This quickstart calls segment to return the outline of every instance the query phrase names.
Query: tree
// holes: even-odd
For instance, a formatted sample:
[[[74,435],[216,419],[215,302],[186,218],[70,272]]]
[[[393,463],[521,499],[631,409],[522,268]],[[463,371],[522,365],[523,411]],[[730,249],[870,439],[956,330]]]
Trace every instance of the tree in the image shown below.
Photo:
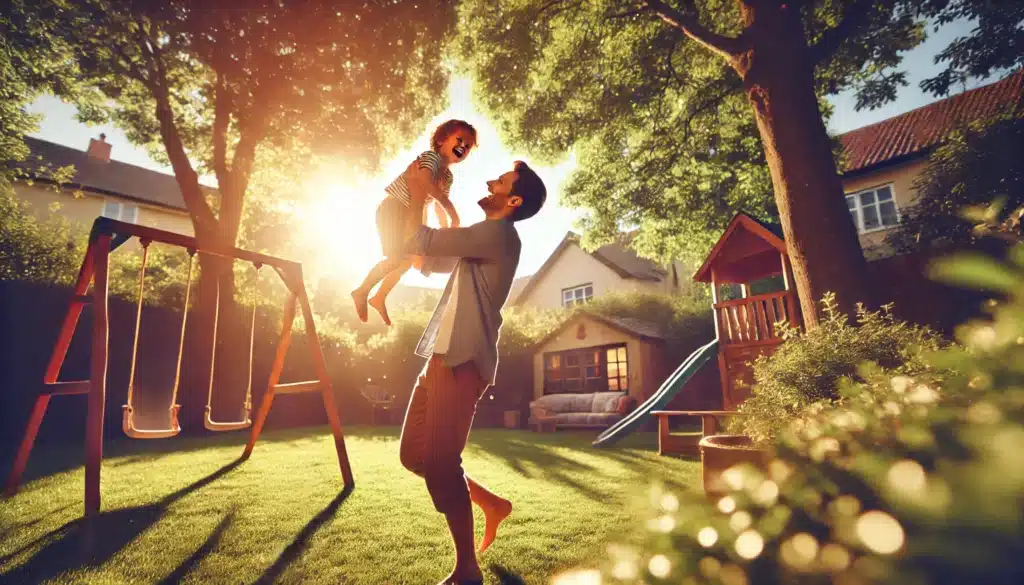
[[[979,237],[971,218],[961,215],[965,208],[986,206],[994,200],[1002,199],[1006,213],[1024,205],[1024,164],[1019,153],[1024,152],[1024,107],[1019,111],[1006,113],[989,120],[980,121],[953,134],[931,156],[927,167],[915,183],[917,198],[914,206],[905,210],[900,227],[887,236],[887,242],[900,252],[930,251],[975,244]],[[997,214],[992,220],[998,223],[1003,217]]]
[[[30,152],[23,139],[25,135],[38,129],[38,117],[27,112],[26,108],[38,95],[47,92],[66,97],[76,95],[81,88],[77,83],[77,73],[70,47],[53,30],[52,10],[28,4],[23,0],[10,0],[0,14],[0,160],[4,164],[0,169],[0,189],[7,189],[11,181],[22,176],[26,169],[24,162]]]
[[[100,99],[78,100],[79,114],[84,121],[113,121],[136,144],[145,145],[156,159],[171,165],[201,247],[222,249],[236,245],[251,179],[258,166],[300,164],[306,154],[345,157],[351,165],[372,171],[380,157],[420,132],[427,120],[439,110],[448,78],[441,59],[441,40],[453,24],[454,6],[445,1],[425,11],[414,2],[364,1],[241,0],[208,4],[186,0],[45,0],[38,9],[54,11],[58,36],[74,47],[83,83],[100,91]],[[231,264],[217,257],[202,256],[198,308],[208,316],[218,295],[229,304],[235,293]],[[216,191],[200,188],[200,176],[213,174],[218,185]],[[222,309],[223,332],[242,316]],[[190,346],[197,356],[209,356],[208,338]],[[247,359],[218,359],[216,363],[237,366]],[[228,345],[227,351],[239,351],[239,344]]]
[[[568,188],[568,202],[589,208],[588,226],[607,236],[623,223],[652,227],[657,239],[669,228],[712,225],[746,205],[763,214],[771,207],[764,199],[764,163],[789,250],[807,326],[816,325],[816,301],[832,290],[842,310],[853,315],[855,302],[871,301],[865,261],[846,207],[830,140],[822,119],[821,97],[853,85],[859,88],[858,105],[869,108],[892,98],[906,76],[893,70],[902,52],[919,44],[925,35],[913,2],[884,1],[686,0],[678,8],[658,0],[628,2],[565,0],[508,1],[468,0],[461,7],[458,49],[469,71],[482,87],[482,102],[512,141],[542,156],[557,157],[574,147],[584,164]]]
[[[348,2],[251,1],[204,6],[188,1],[81,0],[62,12],[63,33],[76,48],[86,81],[114,103],[80,103],[81,116],[88,121],[110,120],[123,128],[132,141],[149,147],[153,155],[171,165],[201,243],[219,248],[236,244],[250,178],[261,155],[267,164],[288,164],[292,147],[302,145],[363,161],[369,170],[390,147],[422,130],[423,122],[440,108],[439,100],[446,81],[439,53],[439,40],[450,27],[450,11],[431,11],[429,20],[410,3],[366,2],[357,7]],[[217,193],[204,193],[199,183],[201,173],[212,173],[217,179]]]

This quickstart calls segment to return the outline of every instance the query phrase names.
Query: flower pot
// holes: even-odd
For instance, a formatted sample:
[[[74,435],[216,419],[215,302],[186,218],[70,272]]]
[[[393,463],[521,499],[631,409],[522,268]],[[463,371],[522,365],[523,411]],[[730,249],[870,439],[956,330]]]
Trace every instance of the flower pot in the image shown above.
[[[506,410],[504,413],[504,427],[507,429],[516,429],[520,428],[520,411]]]
[[[731,467],[740,464],[747,463],[761,469],[765,469],[768,461],[768,453],[764,450],[756,448],[749,437],[742,435],[711,435],[701,440],[699,444],[701,455],[703,484],[706,495],[711,496],[720,496],[729,490],[721,478],[722,473]]]

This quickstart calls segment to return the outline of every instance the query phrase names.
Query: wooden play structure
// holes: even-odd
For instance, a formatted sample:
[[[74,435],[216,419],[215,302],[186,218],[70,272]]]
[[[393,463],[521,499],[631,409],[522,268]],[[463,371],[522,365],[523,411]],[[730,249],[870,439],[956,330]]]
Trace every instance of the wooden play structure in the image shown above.
[[[748,396],[742,385],[752,383],[749,363],[761,355],[771,355],[783,341],[776,333],[775,324],[783,321],[800,328],[802,322],[797,294],[793,284],[792,272],[781,229],[741,213],[734,217],[695,275],[693,280],[711,284],[716,333],[719,340],[718,361],[724,410],[734,410]],[[780,276],[783,290],[750,295],[751,284]],[[724,284],[738,284],[741,292],[741,298],[721,301],[719,287]]]
[[[205,254],[250,262],[258,275],[262,266],[270,266],[278,273],[289,292],[284,311],[282,329],[266,391],[254,418],[251,413],[251,398],[256,299],[252,303],[249,327],[249,378],[240,420],[215,421],[212,416],[215,358],[211,362],[204,425],[210,431],[231,431],[249,428],[251,433],[241,459],[251,456],[276,395],[320,392],[333,435],[344,486],[351,487],[354,483],[331,383],[315,326],[299,263],[235,248],[217,249],[199,246],[196,238],[98,217],[91,230],[88,246],[67,311],[43,379],[45,388],[35,400],[24,435],[6,484],[5,495],[16,493],[51,396],[87,394],[85,450],[85,511],[88,516],[100,511],[100,476],[103,446],[103,430],[107,383],[109,322],[108,317],[108,262],[110,253],[133,237],[139,238],[143,249],[127,396],[123,411],[122,428],[129,437],[141,439],[169,438],[180,433],[177,398],[192,289],[195,254]],[[138,344],[145,287],[145,271],[150,245],[155,242],[183,248],[189,252],[188,273],[170,408],[166,414],[166,423],[152,428],[142,428],[138,425],[134,392]],[[91,303],[93,314],[91,337],[90,376],[88,380],[57,381],[82,310]],[[317,379],[303,382],[279,383],[297,309],[301,309]],[[217,305],[212,322],[214,357],[216,353],[220,294],[218,284]],[[92,294],[87,294],[91,282]]]
[[[723,411],[689,411],[657,410],[650,412],[658,419],[659,454],[698,454],[698,443],[704,438],[717,433],[719,429],[718,419],[739,415],[736,409],[748,396],[747,386],[752,382],[752,370],[749,364],[761,355],[771,355],[783,341],[776,333],[774,324],[784,322],[800,328],[802,320],[785,243],[780,228],[759,221],[741,212],[734,217],[695,275],[693,280],[711,284],[716,336],[718,340],[718,358]],[[701,432],[678,434],[670,431],[670,420],[679,417],[701,418]],[[764,283],[773,277],[781,277],[781,290],[750,295],[752,283]],[[720,300],[720,286],[724,284],[739,285],[740,299]]]

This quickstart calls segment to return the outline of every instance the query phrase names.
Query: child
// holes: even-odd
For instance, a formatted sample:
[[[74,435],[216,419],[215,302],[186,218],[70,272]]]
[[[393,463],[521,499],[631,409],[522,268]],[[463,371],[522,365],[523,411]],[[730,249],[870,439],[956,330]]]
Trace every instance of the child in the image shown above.
[[[446,228],[450,217],[452,227],[459,227],[459,217],[449,198],[453,177],[448,166],[464,161],[476,143],[476,129],[463,120],[450,120],[443,123],[434,131],[431,142],[432,149],[421,154],[386,188],[387,196],[377,209],[376,221],[385,259],[380,261],[370,272],[359,287],[351,292],[360,321],[367,322],[367,303],[375,308],[387,325],[391,324],[385,304],[386,297],[414,262],[403,254],[404,243],[426,220],[426,202],[432,198],[435,202],[435,211],[442,226]],[[370,290],[383,279],[382,284],[374,297],[368,300]],[[443,207],[449,218],[443,217],[437,205]]]

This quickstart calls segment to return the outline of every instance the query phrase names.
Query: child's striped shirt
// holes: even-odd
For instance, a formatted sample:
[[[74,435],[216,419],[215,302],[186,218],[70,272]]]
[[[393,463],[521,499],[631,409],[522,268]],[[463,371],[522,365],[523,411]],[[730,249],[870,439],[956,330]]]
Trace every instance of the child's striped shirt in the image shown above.
[[[431,150],[424,152],[417,157],[419,169],[430,169],[432,178],[436,183],[441,178],[441,189],[446,195],[450,195],[450,189],[453,182],[453,176],[449,168],[443,167],[441,156],[436,152]],[[386,192],[406,206],[410,205],[411,197],[407,179],[403,171],[392,183],[385,188]]]

